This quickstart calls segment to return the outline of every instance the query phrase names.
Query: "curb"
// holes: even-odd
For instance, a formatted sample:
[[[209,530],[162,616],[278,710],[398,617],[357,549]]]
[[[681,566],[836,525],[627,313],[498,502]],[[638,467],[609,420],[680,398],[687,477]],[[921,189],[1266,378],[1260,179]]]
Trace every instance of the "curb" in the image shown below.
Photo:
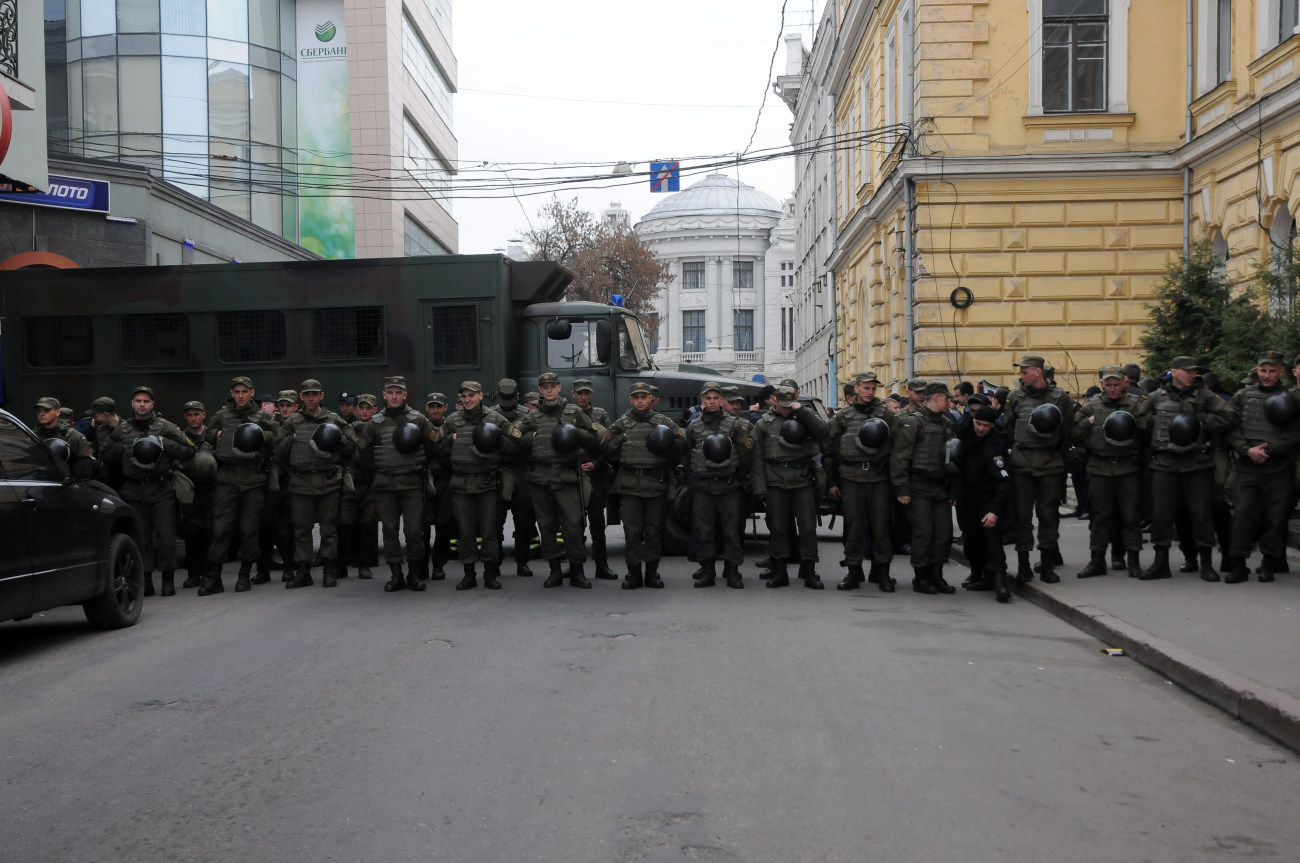
[[[1010,582],[1014,593],[1109,646],[1123,648],[1126,654],[1141,664],[1163,675],[1189,692],[1300,754],[1300,699],[1281,691],[1273,689],[1209,661],[1167,640],[1160,639],[1093,606],[1084,603],[1072,604],[1052,595],[1036,582],[1022,584],[1011,577]],[[966,563],[964,552],[954,545],[949,558]]]

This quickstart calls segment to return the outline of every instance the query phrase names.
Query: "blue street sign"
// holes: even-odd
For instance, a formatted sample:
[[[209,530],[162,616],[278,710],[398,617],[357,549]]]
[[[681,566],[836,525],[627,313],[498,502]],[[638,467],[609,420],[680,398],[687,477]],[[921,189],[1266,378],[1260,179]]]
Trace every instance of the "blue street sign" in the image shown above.
[[[667,162],[650,162],[651,178],[651,193],[666,192],[677,192],[680,188],[679,162],[675,161]]]
[[[0,201],[5,201],[30,205],[109,213],[109,182],[106,181],[50,175],[47,193],[20,193],[11,191],[10,183],[0,184]]]

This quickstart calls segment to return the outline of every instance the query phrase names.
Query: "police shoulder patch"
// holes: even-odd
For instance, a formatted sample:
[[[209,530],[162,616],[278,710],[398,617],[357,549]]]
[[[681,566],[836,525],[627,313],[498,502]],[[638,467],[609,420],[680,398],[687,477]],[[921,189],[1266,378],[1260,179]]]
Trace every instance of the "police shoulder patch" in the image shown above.
[[[1004,458],[1000,455],[993,457],[993,463],[1000,469],[1004,468],[1005,465]]]
[[[516,426],[511,426],[509,433],[511,437],[517,438],[521,437],[521,431]]]

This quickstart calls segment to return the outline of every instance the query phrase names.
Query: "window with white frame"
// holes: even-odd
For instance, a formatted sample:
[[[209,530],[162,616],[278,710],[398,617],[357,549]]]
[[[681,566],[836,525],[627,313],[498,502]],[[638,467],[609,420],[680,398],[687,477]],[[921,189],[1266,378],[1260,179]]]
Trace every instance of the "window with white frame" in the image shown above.
[[[735,261],[733,264],[733,288],[744,289],[752,289],[754,286],[754,261]]]
[[[1028,115],[1039,116],[1048,113],[1093,112],[1128,113],[1128,24],[1130,0],[1027,0],[1030,30],[1029,97]]]
[[[687,261],[682,263],[682,289],[703,289],[705,286],[705,261]]]
[[[1300,0],[1260,0],[1257,5],[1256,28],[1256,55],[1261,55],[1294,36],[1298,22],[1297,10],[1300,5]]]
[[[735,351],[751,352],[755,350],[754,345],[754,309],[734,309],[733,347]]]
[[[683,350],[688,353],[702,353],[705,349],[705,314],[703,310],[682,312],[683,324]]]
[[[1197,0],[1197,54],[1196,67],[1197,95],[1203,95],[1231,78],[1233,0]]]

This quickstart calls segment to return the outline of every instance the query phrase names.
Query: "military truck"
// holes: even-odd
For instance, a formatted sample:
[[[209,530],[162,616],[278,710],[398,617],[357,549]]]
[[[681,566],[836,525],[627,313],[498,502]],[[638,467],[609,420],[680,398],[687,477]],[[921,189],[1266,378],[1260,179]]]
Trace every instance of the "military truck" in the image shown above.
[[[644,379],[660,388],[662,412],[675,417],[697,401],[701,383],[717,377],[707,371],[660,370],[653,364],[638,318],[626,309],[612,304],[561,301],[573,275],[553,262],[519,262],[500,254],[72,270],[38,269],[0,273],[0,336],[3,340],[0,403],[25,416],[39,397],[51,394],[79,411],[100,395],[113,396],[124,410],[132,387],[147,383],[157,392],[159,411],[175,421],[186,401],[200,398],[211,412],[225,403],[232,375],[250,375],[260,393],[292,388],[308,377],[322,381],[329,407],[340,393],[377,393],[386,375],[406,375],[413,401],[422,408],[425,394],[437,390],[453,397],[462,380],[479,380],[490,395],[500,377],[514,377],[529,391],[543,371],[558,372],[567,393],[576,378],[593,380],[594,402],[618,414],[627,409],[630,385]],[[757,393],[760,383],[732,380],[746,395]]]

